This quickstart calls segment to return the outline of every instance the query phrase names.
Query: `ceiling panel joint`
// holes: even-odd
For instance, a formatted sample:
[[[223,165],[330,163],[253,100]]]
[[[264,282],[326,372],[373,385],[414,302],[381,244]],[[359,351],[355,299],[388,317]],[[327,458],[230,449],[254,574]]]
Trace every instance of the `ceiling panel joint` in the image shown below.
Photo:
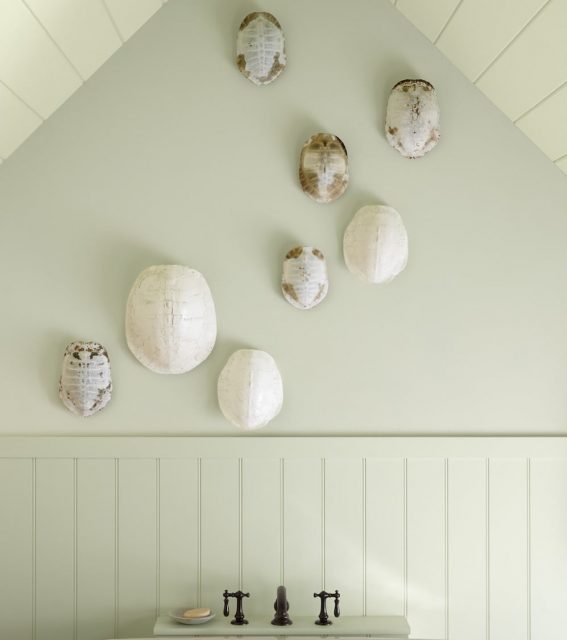
[[[82,84],[85,80],[79,70],[58,43],[36,14],[29,5],[26,0],[21,0],[24,5],[29,12],[57,49],[78,77]]]
[[[499,52],[495,57],[478,76],[474,79],[473,83],[477,84],[482,78],[514,43],[528,27],[532,24],[551,2],[551,0],[546,0],[536,13],[531,17],[515,35]]]

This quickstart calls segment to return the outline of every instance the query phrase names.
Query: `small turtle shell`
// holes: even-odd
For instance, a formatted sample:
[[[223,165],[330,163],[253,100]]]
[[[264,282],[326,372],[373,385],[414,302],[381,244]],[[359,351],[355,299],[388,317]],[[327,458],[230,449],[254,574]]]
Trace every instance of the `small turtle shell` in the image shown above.
[[[343,245],[344,257],[347,267],[352,273],[368,283],[377,284],[388,282],[398,275],[406,266],[408,258],[408,236],[400,214],[391,207],[380,205],[368,205],[358,210],[345,231]]]
[[[215,344],[217,329],[215,308],[210,289],[203,275],[198,271],[182,265],[160,265],[149,267],[140,273],[131,289],[127,303],[125,327],[128,347],[137,359],[145,366],[154,372],[166,374],[180,374],[195,368],[209,356]]]
[[[288,251],[283,264],[282,285],[283,295],[292,306],[302,310],[310,309],[320,303],[327,295],[329,284],[325,257],[320,250],[309,246],[300,246]]]
[[[388,99],[385,128],[386,137],[391,146],[398,150],[403,157],[416,158],[421,157],[436,146],[440,136],[440,109],[435,89],[429,82],[419,79],[400,81],[394,86]]]
[[[303,191],[316,202],[323,203],[329,203],[339,198],[345,191],[348,185],[349,176],[348,167],[348,157],[346,147],[340,138],[332,134],[326,133],[316,133],[306,142],[301,150],[299,168],[299,178]]]
[[[241,349],[232,354],[220,374],[218,380],[218,400],[222,413],[229,421],[242,430],[251,430],[261,428],[277,416],[283,405],[283,385],[281,375],[273,357],[266,352],[254,349]]]
[[[238,68],[244,76],[256,85],[265,85],[274,81],[281,73],[286,65],[285,40],[282,28],[278,21],[272,14],[265,12],[253,12],[246,16],[242,22],[238,31],[236,48]]]
[[[65,407],[75,414],[84,417],[90,416],[99,411],[107,405],[111,398],[112,392],[112,384],[110,363],[106,349],[100,344],[96,342],[89,342],[77,341],[69,344],[65,350],[59,387],[59,395]]]

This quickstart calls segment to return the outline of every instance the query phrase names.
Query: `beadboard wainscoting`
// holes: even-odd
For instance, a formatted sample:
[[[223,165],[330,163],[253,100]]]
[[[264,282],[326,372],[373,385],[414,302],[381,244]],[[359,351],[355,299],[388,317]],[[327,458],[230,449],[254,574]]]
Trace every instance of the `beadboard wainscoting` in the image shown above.
[[[318,613],[312,594],[323,587],[341,590],[341,612],[352,615],[406,614],[414,637],[459,640],[559,640],[567,627],[567,439],[496,437],[255,438],[2,438],[0,468],[0,637],[16,640],[101,640],[105,638],[150,635],[156,615],[177,606],[208,605],[221,614],[221,590],[242,587],[252,592],[244,607],[247,613],[270,616],[278,583],[287,585],[292,615]]]

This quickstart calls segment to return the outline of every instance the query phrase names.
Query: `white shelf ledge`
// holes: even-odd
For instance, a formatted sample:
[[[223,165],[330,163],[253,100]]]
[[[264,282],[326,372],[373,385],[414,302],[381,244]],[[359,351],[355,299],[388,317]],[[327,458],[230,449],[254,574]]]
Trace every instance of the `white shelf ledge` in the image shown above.
[[[227,618],[217,615],[214,619],[207,623],[196,625],[186,625],[175,622],[166,615],[158,618],[154,627],[154,636],[207,637],[255,637],[259,636],[270,637],[365,637],[385,639],[409,638],[410,628],[404,616],[342,616],[338,619],[333,618],[333,625],[322,627],[314,624],[316,616],[291,616],[294,624],[282,627],[272,625],[269,618],[253,616],[247,617],[250,624],[239,626],[229,624],[232,617]]]

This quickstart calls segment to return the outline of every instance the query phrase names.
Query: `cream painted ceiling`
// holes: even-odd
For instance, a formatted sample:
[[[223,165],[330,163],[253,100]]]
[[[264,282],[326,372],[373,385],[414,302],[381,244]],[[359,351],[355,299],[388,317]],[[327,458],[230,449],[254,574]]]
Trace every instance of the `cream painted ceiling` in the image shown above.
[[[398,10],[405,16],[557,165],[567,175],[567,0],[391,0]]]
[[[71,95],[164,4],[167,0],[0,0],[0,160],[5,159]]]
[[[567,173],[567,0],[391,0],[397,9],[405,16],[434,44],[563,171]],[[7,157],[168,0],[0,0],[0,162]]]

